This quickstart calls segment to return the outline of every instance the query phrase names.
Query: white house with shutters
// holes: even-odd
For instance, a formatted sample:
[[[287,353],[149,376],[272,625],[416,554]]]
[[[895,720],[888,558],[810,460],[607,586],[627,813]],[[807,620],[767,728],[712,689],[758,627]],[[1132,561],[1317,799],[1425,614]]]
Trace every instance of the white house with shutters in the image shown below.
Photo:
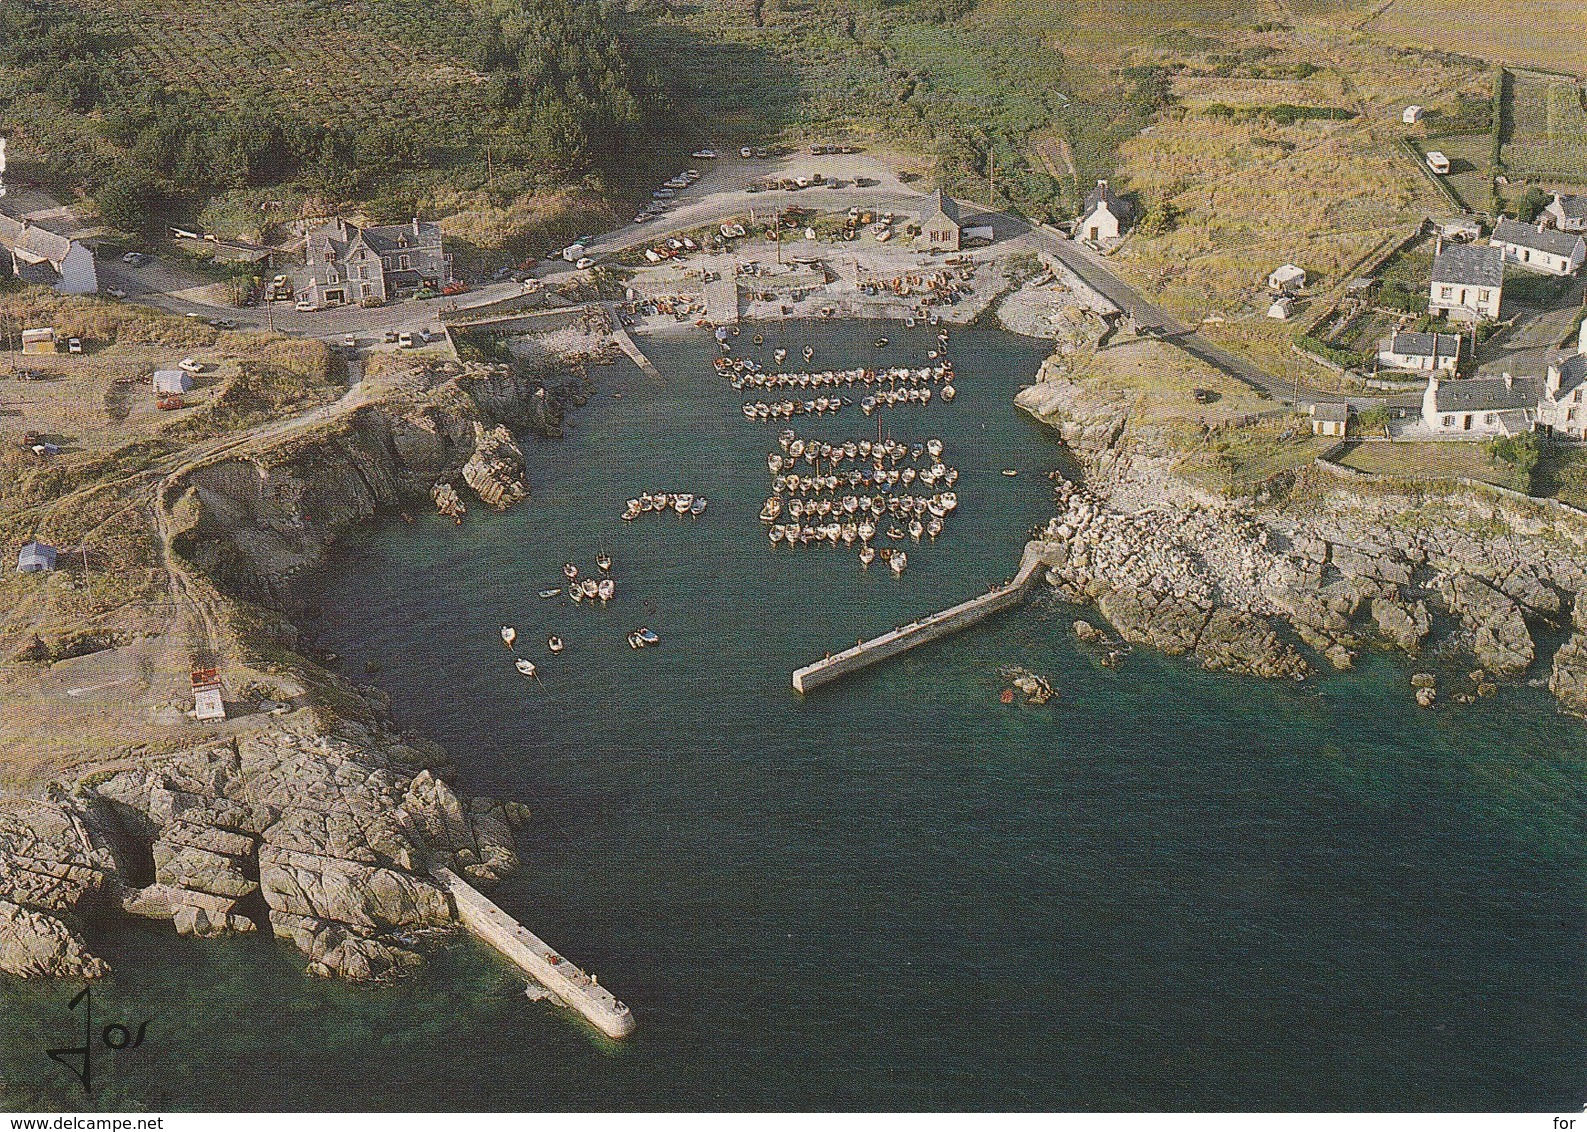
[[[1502,250],[1505,261],[1533,271],[1560,276],[1572,275],[1579,270],[1587,259],[1587,240],[1582,235],[1546,227],[1544,222],[1532,225],[1501,217],[1495,227],[1490,242]]]

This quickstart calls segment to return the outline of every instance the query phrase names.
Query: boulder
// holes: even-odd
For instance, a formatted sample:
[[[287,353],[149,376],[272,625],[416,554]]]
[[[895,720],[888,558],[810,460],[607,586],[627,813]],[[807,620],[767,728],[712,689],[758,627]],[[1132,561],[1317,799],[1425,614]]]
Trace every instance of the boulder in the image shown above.
[[[1396,597],[1380,596],[1372,598],[1371,611],[1373,619],[1385,636],[1403,651],[1412,654],[1418,652],[1431,631],[1431,616],[1425,603],[1419,600],[1409,603],[1402,601]]]
[[[0,900],[0,970],[22,978],[38,977],[88,979],[103,977],[111,971],[107,963],[90,953],[78,934],[59,919],[45,913],[25,908],[6,900]]]

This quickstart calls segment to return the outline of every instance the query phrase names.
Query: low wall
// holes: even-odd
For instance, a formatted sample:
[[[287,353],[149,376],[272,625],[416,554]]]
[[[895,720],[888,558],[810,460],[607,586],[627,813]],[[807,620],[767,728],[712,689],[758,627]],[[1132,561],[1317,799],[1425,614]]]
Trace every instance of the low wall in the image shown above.
[[[1361,470],[1338,462],[1337,458],[1351,444],[1363,442],[1352,440],[1335,445],[1314,459],[1315,467],[1334,477],[1357,479],[1378,483],[1401,484],[1409,487],[1446,485],[1453,484],[1489,493],[1500,497],[1534,505],[1577,519],[1587,519],[1587,511],[1551,497],[1536,497],[1484,481],[1462,476],[1454,477],[1418,477],[1389,475]],[[1394,443],[1391,439],[1373,442]]]
[[[437,867],[430,872],[448,890],[461,923],[476,937],[483,940],[611,1038],[624,1038],[633,1032],[636,1024],[631,1010],[581,969],[562,956],[450,870]]]
[[[917,647],[955,633],[988,617],[1022,603],[1026,598],[1042,564],[1038,543],[1027,544],[1016,578],[1005,586],[864,642],[799,669],[791,675],[794,691],[802,694]]]

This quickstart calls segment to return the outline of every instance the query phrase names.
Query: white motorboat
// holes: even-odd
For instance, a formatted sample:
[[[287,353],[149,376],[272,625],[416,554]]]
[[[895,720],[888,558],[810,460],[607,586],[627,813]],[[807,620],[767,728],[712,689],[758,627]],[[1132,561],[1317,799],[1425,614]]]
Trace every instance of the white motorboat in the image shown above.
[[[813,358],[814,350],[812,346],[806,346],[803,350],[803,357],[806,362],[808,362]]]
[[[930,438],[925,443],[925,450],[934,460],[939,459],[943,451],[943,442],[937,438]]]
[[[500,631],[501,639],[506,647],[511,648],[516,640],[517,632],[514,627],[503,625]]]
[[[908,564],[907,554],[902,551],[897,551],[890,558],[888,563],[890,568],[895,575],[902,575]]]
[[[612,564],[612,558],[603,552],[596,558],[596,563],[599,569],[604,572],[610,571]]]
[[[533,678],[537,676],[537,670],[535,664],[529,660],[524,658],[520,658],[515,661],[515,666],[518,672],[528,678]]]
[[[694,502],[694,496],[690,493],[680,493],[675,498],[673,503],[674,509],[679,515],[688,514]]]
[[[941,518],[934,517],[926,523],[926,531],[930,538],[934,539],[943,531],[943,524]]]
[[[539,591],[538,596],[543,599],[548,599],[553,598],[561,593],[562,589],[559,587],[555,588],[543,589]]]
[[[785,526],[781,524],[777,524],[771,527],[768,536],[771,542],[774,546],[783,541],[785,533]]]
[[[952,402],[956,396],[956,388],[951,384],[945,384],[941,391],[941,399],[945,402]]]
[[[647,627],[642,627],[636,630],[636,635],[642,642],[646,646],[651,646],[659,643],[660,637]]]
[[[588,599],[593,599],[597,597],[599,593],[600,584],[593,579],[588,579],[581,583],[584,597]]]
[[[615,583],[610,578],[601,579],[597,585],[596,594],[600,601],[604,602],[608,601],[614,596],[615,590]]]
[[[781,454],[777,453],[772,453],[768,455],[768,467],[771,474],[775,475],[781,471],[783,467],[783,458]]]
[[[864,545],[859,552],[859,561],[863,567],[868,567],[877,555],[875,549],[868,545]]]
[[[565,646],[563,640],[559,636],[553,635],[548,638],[547,645],[548,649],[553,653],[558,653],[562,652]]]
[[[568,593],[571,599],[575,602],[582,602],[584,595],[583,587],[581,583],[576,583],[568,587]]]
[[[707,497],[699,496],[694,499],[689,509],[691,516],[698,516],[704,513],[708,505]]]
[[[578,568],[571,562],[564,564],[563,570],[564,576],[570,580],[576,579],[578,575]]]
[[[910,522],[908,528],[909,535],[914,541],[918,542],[924,533],[925,527],[919,519],[915,519]]]
[[[1003,469],[1001,474],[1006,477],[1012,478],[1018,475],[1017,469],[1007,468]]]
[[[859,523],[857,527],[857,533],[859,538],[867,543],[874,538],[876,531],[875,525],[870,520],[864,520]]]
[[[778,348],[774,350],[774,362],[781,363],[787,358],[787,350],[784,348]]]
[[[957,500],[956,493],[950,491],[942,493],[941,498],[942,506],[949,512],[953,511],[957,505]]]
[[[768,498],[760,513],[760,520],[769,523],[775,521],[781,513],[782,505],[780,497],[774,496]]]

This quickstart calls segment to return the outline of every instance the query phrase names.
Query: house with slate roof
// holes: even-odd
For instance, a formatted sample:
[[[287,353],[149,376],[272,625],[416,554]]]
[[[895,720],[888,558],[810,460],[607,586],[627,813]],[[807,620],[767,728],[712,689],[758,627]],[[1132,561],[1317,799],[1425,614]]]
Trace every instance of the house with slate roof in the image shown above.
[[[1504,274],[1504,252],[1500,247],[1447,243],[1440,239],[1432,268],[1429,295],[1429,312],[1433,315],[1474,322],[1484,318],[1496,320],[1499,316]]]
[[[439,225],[414,219],[408,224],[362,228],[338,217],[309,232],[304,250],[309,276],[299,295],[319,306],[388,301],[403,292],[428,287],[437,289],[451,279],[451,257],[446,254]]]
[[[1444,371],[1453,375],[1458,367],[1462,343],[1462,335],[1394,331],[1388,339],[1382,340],[1378,343],[1377,360],[1380,369],[1405,371]]]
[[[962,238],[962,226],[957,202],[938,189],[931,196],[921,222],[922,235],[931,250],[959,251]]]
[[[1505,261],[1538,272],[1561,276],[1573,275],[1587,258],[1587,241],[1582,235],[1549,228],[1541,220],[1536,226],[1501,217],[1496,224],[1490,242],[1503,251]]]
[[[1133,208],[1129,201],[1112,191],[1107,180],[1101,179],[1085,199],[1081,218],[1075,229],[1076,236],[1094,243],[1100,243],[1118,239],[1133,220]]]
[[[1563,232],[1587,233],[1587,195],[1575,195],[1555,193],[1551,202],[1543,211],[1543,217],[1557,229]]]
[[[1583,325],[1575,352],[1548,366],[1544,377],[1515,377],[1509,374],[1460,380],[1441,380],[1435,372],[1422,396],[1422,424],[1437,436],[1480,438],[1518,435],[1534,428],[1578,440],[1587,438],[1587,325]]]
[[[0,213],[0,273],[12,274],[26,282],[52,287],[60,293],[71,295],[95,294],[99,291],[93,252],[85,245],[33,224],[26,219],[18,220]]]

